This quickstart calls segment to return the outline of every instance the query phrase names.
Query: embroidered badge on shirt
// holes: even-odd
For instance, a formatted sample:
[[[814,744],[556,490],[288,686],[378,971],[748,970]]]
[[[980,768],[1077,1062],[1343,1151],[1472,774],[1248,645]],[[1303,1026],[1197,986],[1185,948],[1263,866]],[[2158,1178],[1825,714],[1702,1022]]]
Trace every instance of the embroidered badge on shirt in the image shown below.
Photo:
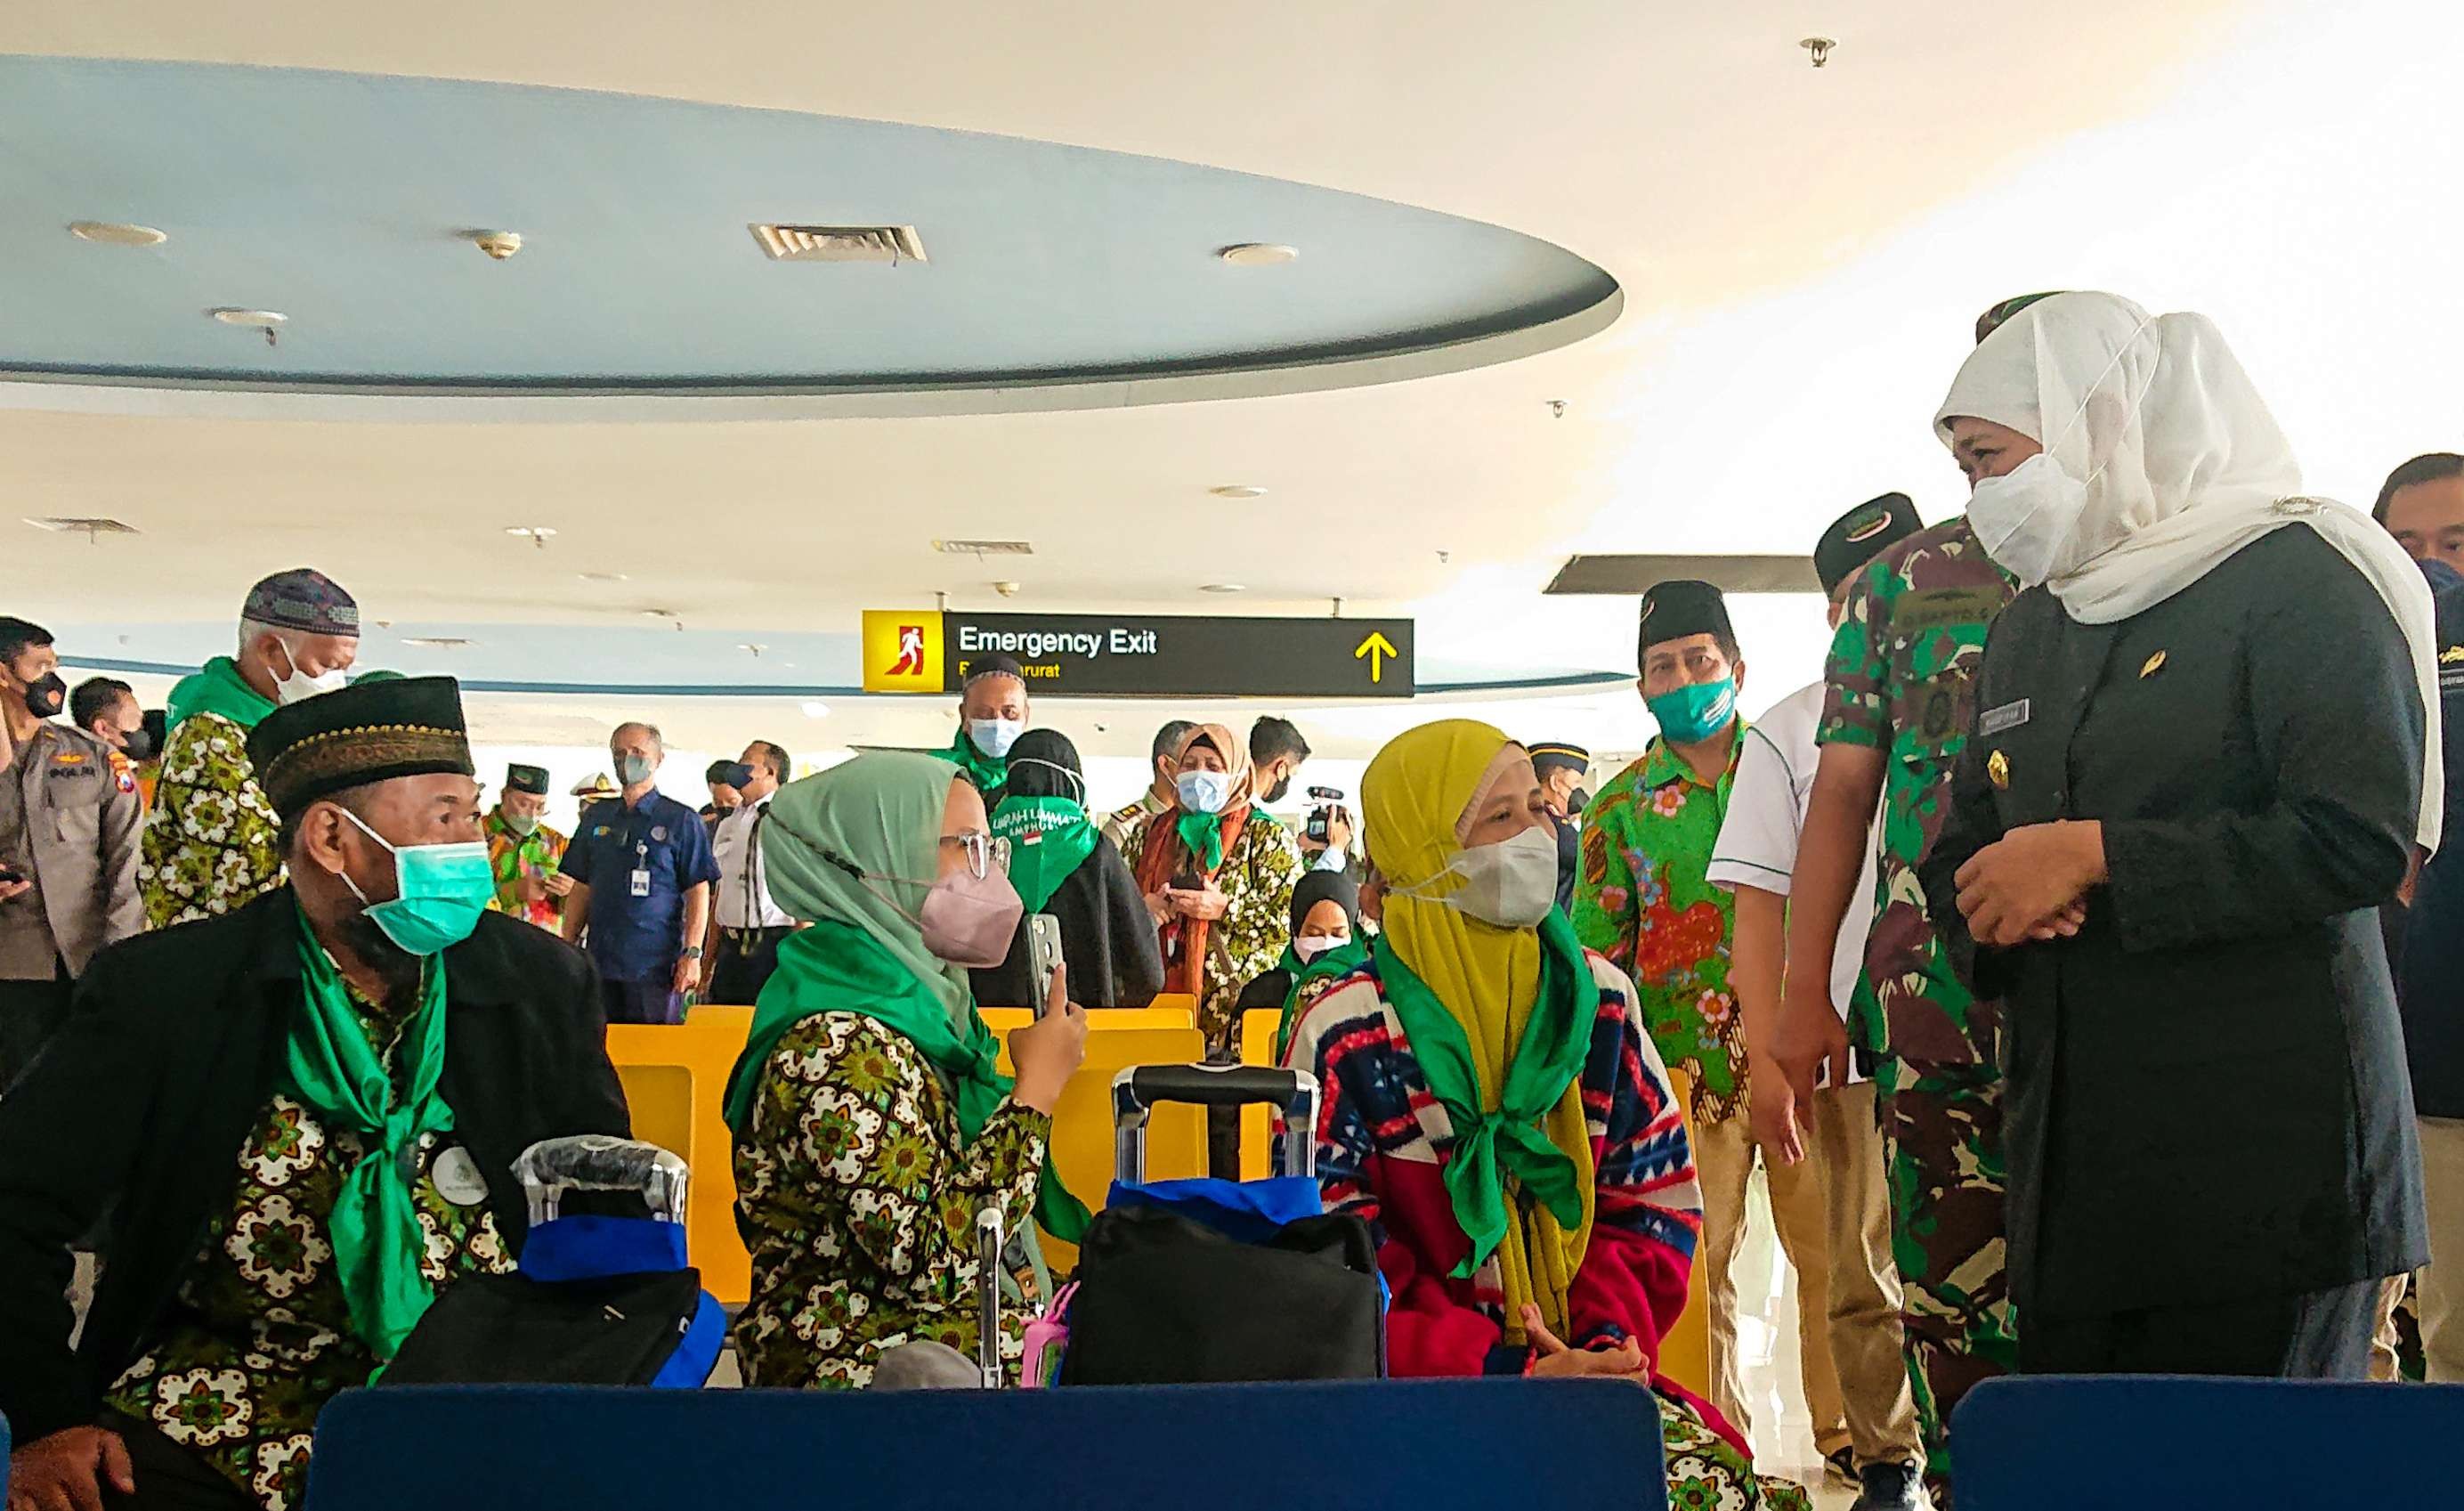
[[[1991,754],[1987,766],[1989,779],[1996,789],[2007,789],[2010,782],[2010,764],[2005,754],[1998,749]]]
[[[62,767],[76,767],[84,765],[88,758],[83,753],[75,751],[61,751],[54,755],[53,760],[55,765]]]
[[[2028,723],[2031,717],[2031,700],[2023,699],[1987,711],[1980,717],[1979,735],[1989,738]]]
[[[2139,671],[2140,679],[2145,679],[2155,676],[2167,663],[2167,652],[2160,650],[2147,658]]]

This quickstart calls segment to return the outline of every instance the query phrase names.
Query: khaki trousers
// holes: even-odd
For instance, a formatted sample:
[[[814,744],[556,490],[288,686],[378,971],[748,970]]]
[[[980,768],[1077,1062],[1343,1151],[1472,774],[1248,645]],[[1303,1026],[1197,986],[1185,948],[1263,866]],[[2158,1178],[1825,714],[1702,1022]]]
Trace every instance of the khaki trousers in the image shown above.
[[[1901,1336],[1902,1289],[1892,1255],[1883,1146],[1876,1119],[1876,1089],[1869,1083],[1816,1094],[1806,1161],[1791,1168],[1766,1163],[1778,1240],[1798,1276],[1798,1325],[1804,1384],[1817,1449],[1826,1456],[1846,1445],[1859,1464],[1925,1461]],[[1704,1264],[1705,1268],[1712,1404],[1749,1438],[1751,1427],[1736,1344],[1738,1302],[1732,1269],[1744,1236],[1747,1183],[1759,1155],[1742,1116],[1695,1129],[1695,1155],[1705,1197]]]

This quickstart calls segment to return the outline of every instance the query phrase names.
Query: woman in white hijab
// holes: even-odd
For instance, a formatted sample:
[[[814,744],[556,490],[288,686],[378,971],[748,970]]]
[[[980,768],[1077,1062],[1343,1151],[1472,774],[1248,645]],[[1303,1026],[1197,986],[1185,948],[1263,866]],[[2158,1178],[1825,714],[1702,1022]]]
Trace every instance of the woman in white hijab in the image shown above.
[[[2004,1001],[2011,1262],[2023,1370],[2364,1377],[2378,1281],[2425,1260],[2418,1158],[2393,996],[2374,909],[2396,894],[2419,847],[2436,844],[2439,807],[2429,598],[2419,572],[2357,511],[2303,497],[2291,449],[2211,322],[2192,314],[2155,318],[2109,294],[2063,294],[2025,309],[1975,349],[1938,414],[1936,427],[1976,486],[1968,515],[1991,555],[2030,588],[1998,619],[1979,674],[1978,714],[1943,835],[1923,868],[1930,903],[1979,993]]]

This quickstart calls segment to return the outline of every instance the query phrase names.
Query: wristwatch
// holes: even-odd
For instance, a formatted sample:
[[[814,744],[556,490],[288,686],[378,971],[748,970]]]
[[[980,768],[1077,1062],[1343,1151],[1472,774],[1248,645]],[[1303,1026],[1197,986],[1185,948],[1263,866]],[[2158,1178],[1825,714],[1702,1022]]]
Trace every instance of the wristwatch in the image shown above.
[[[697,944],[688,946],[684,949],[680,958],[687,960],[698,960],[702,958],[704,953],[702,946]]]

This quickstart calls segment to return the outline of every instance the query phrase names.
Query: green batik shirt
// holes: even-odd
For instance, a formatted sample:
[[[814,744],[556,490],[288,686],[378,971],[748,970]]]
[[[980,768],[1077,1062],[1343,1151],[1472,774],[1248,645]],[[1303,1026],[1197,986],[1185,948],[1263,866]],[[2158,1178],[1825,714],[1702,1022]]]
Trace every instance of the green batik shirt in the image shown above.
[[[2016,594],[2014,581],[1992,564],[1963,516],[1907,538],[1861,570],[1830,653],[1818,743],[1867,746],[1886,753],[1875,916],[1862,977],[1850,1009],[1851,1040],[1919,1065],[1980,1063],[1992,1059],[1997,1018],[1958,980],[1927,915],[1918,867],[1939,836],[1949,804],[1953,767],[1972,728],[1975,679],[1992,620]]]
[[[527,902],[523,896],[525,879],[541,879],[560,871],[568,841],[564,834],[541,823],[526,836],[514,831],[499,808],[490,811],[482,825],[495,880],[494,909],[551,930],[561,927],[562,900],[550,894]]]
[[[142,1352],[107,1391],[106,1404],[181,1444],[268,1511],[289,1511],[302,1504],[313,1425],[323,1405],[341,1390],[366,1385],[378,1362],[352,1324],[331,1243],[330,1215],[365,1146],[358,1132],[323,1126],[317,1114],[290,1096],[275,1094],[237,1153],[231,1202],[208,1224],[197,1255]],[[512,1269],[474,1163],[451,1132],[421,1136],[411,1197],[426,1244],[420,1273],[439,1291],[459,1274]],[[353,990],[349,1005],[385,1058],[397,1096],[405,1077],[394,1044],[407,1017],[372,1006]]]
[[[1579,941],[1627,972],[1635,983],[1640,1017],[1667,1067],[1684,1072],[1691,1083],[1689,1115],[1697,1126],[1727,1120],[1746,1104],[1747,1056],[1742,1025],[1728,983],[1734,915],[1733,892],[1708,882],[1705,874],[1727,810],[1747,723],[1734,724],[1728,766],[1714,785],[1705,786],[1662,740],[1655,739],[1641,758],[1606,784],[1585,811],[1573,922]]]
[[[223,715],[199,712],[172,729],[165,743],[153,806],[142,835],[139,881],[151,929],[230,913],[280,883],[284,874],[278,842],[280,820],[256,784],[247,750],[249,732]]]

